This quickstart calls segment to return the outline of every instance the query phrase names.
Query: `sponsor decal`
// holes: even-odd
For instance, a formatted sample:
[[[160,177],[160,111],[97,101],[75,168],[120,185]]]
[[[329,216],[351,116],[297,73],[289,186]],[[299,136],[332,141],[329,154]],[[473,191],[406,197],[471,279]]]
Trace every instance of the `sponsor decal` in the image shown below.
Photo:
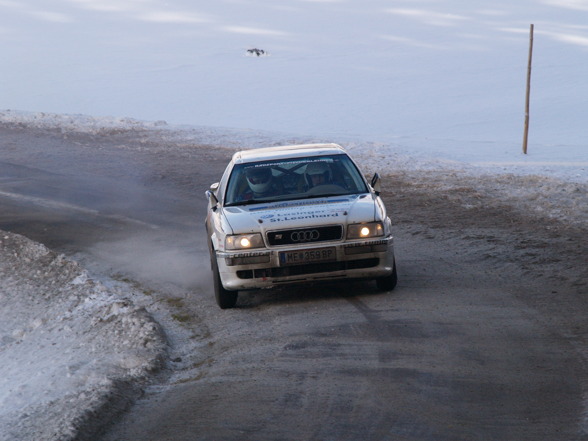
[[[272,253],[269,251],[260,251],[258,252],[247,252],[243,253],[225,252],[220,252],[218,253],[219,257],[232,258],[254,257],[267,256],[268,256]]]
[[[345,244],[343,248],[350,248],[367,246],[378,245],[386,245],[390,242],[389,241],[388,239],[380,239],[382,240],[368,241],[358,242]]]
[[[270,219],[270,223],[285,222],[289,221],[302,220],[306,220],[326,218],[336,218],[342,215],[345,210],[314,210],[312,211],[294,211],[294,212],[278,214],[274,217]]]
[[[324,199],[297,201],[287,201],[270,205],[257,206],[249,208],[249,212],[253,212],[265,210],[272,211],[272,213],[267,213],[259,216],[260,219],[267,220],[272,223],[330,218],[337,218],[346,215],[349,209],[352,198],[341,198],[337,199]]]

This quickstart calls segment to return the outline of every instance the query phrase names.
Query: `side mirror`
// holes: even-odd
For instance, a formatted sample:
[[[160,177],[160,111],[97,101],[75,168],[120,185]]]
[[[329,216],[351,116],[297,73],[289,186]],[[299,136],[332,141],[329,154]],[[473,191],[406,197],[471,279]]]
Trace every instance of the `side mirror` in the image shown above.
[[[218,206],[219,201],[215,194],[219,187],[219,183],[215,183],[211,185],[209,190],[205,192],[206,195],[209,201],[211,207],[213,211],[217,209],[217,204]]]
[[[379,174],[375,173],[371,181],[371,186],[373,189],[376,195],[379,196],[381,192],[381,179]]]

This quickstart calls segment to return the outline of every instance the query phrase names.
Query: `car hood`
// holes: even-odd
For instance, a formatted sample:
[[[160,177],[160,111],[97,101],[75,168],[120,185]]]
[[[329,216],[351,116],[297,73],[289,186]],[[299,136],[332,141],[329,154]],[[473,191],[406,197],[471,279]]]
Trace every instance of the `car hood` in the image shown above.
[[[339,224],[349,224],[379,220],[377,213],[377,206],[374,195],[370,194],[355,195],[266,203],[244,206],[232,206],[224,209],[223,213],[234,234],[297,228],[304,228],[310,226],[315,226]]]

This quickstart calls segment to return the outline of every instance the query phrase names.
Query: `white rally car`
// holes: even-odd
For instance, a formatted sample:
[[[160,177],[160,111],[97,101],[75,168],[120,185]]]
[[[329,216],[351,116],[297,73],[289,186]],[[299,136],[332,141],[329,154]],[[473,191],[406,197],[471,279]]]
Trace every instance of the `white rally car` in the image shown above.
[[[239,290],[266,288],[286,284],[342,279],[375,278],[380,289],[391,290],[396,286],[397,277],[390,220],[379,194],[380,185],[378,173],[369,184],[344,149],[336,144],[310,144],[245,150],[234,154],[219,183],[213,184],[207,192],[208,204],[206,227],[217,303],[223,309],[235,306]]]

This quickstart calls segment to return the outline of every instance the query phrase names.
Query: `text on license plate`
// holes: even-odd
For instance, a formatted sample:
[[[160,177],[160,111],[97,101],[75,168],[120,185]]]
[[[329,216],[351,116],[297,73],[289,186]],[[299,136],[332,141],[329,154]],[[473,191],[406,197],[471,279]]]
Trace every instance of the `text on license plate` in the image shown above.
[[[310,249],[295,251],[280,252],[279,257],[281,266],[302,264],[320,262],[336,261],[336,251],[335,247],[326,247],[328,248]]]

